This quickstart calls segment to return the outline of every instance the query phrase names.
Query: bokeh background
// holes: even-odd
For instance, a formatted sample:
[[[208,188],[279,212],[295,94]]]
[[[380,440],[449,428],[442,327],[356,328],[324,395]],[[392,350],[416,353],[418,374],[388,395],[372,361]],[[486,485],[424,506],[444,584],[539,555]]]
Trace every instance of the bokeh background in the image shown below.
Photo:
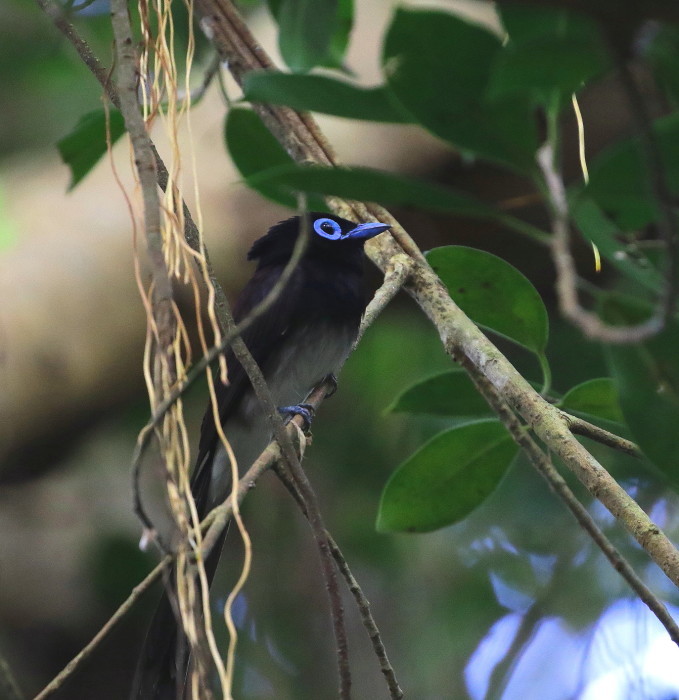
[[[137,435],[149,416],[141,369],[145,320],[134,277],[133,238],[127,207],[107,158],[73,192],[55,146],[84,113],[101,106],[101,90],[65,40],[33,2],[5,0],[0,4],[0,411],[0,648],[27,698],[32,696],[87,642],[158,558],[137,548],[140,527],[132,512],[129,466]],[[388,413],[395,396],[411,382],[451,366],[432,327],[407,297],[399,298],[370,331],[343,371],[338,393],[321,408],[305,464],[320,499],[327,525],[344,551],[366,594],[407,697],[428,700],[455,698],[611,698],[668,700],[679,696],[679,652],[521,457],[493,496],[461,524],[427,535],[378,535],[374,525],[381,490],[393,469],[446,421]],[[245,512],[254,547],[254,568],[237,608],[240,633],[236,698],[317,699],[335,696],[335,662],[325,592],[309,527],[273,476],[268,474],[246,501]],[[419,129],[322,118],[321,124],[343,160],[454,184],[544,227],[548,223],[526,182],[503,171],[465,161]],[[288,212],[244,188],[223,147],[224,100],[214,85],[191,116],[206,237],[218,274],[232,298],[250,273],[243,260],[251,242]],[[497,226],[404,209],[395,213],[423,249],[449,244],[472,245],[502,256],[528,276],[551,306],[553,271],[544,250]],[[138,649],[158,592],[149,593],[55,698],[125,698]],[[557,391],[605,373],[599,346],[586,343],[551,310],[549,355]],[[636,463],[591,444],[592,450],[674,539],[679,533],[678,500]],[[630,130],[629,116],[615,80],[603,78],[581,97],[590,154]],[[394,6],[386,0],[358,1],[348,65],[365,85],[378,80],[381,36]],[[346,597],[356,698],[389,697],[355,609]],[[671,606],[679,604],[676,590],[596,503],[590,510],[658,595]],[[95,1],[76,23],[108,66],[112,59],[106,4]],[[221,605],[242,560],[238,538],[231,535],[214,603]],[[253,32],[275,56],[275,28],[264,6],[246,6]],[[206,403],[205,384],[197,384],[186,398],[186,414],[195,440]],[[527,353],[497,341],[529,379],[540,380],[539,368]],[[579,176],[574,125],[567,121],[566,174]],[[129,190],[129,149],[122,141],[114,148],[113,163]],[[492,15],[487,3],[438,3],[486,19]],[[177,288],[180,304],[191,304],[185,289]],[[654,105],[651,82],[638,75]],[[197,74],[211,56],[201,54]],[[592,256],[583,244],[581,261]],[[370,270],[373,288],[380,279]]]

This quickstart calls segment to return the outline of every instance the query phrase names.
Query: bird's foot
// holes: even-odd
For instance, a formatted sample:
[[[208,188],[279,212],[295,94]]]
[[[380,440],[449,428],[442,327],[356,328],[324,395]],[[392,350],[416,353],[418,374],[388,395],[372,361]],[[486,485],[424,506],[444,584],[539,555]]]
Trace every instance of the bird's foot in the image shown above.
[[[324,398],[329,398],[334,395],[337,390],[338,383],[337,378],[333,372],[325,377],[324,382],[327,384],[331,384]]]
[[[303,419],[303,429],[306,433],[310,429],[311,423],[313,419],[315,411],[313,405],[306,403],[302,403],[296,405],[281,407],[277,409],[282,416],[292,418],[297,415],[300,415]]]

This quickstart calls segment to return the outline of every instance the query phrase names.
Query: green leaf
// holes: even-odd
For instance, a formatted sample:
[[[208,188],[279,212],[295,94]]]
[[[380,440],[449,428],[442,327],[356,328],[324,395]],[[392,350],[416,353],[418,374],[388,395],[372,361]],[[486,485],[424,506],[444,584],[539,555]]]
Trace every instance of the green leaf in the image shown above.
[[[58,142],[57,146],[63,161],[71,169],[71,181],[69,185],[69,190],[73,189],[93,168],[107,151],[106,134],[106,113],[102,108],[88,113],[82,116],[73,131]],[[124,120],[119,111],[112,108],[109,112],[110,136],[111,144],[115,143],[125,131]]]
[[[279,25],[279,48],[286,63],[293,72],[303,73],[320,64],[329,56],[331,45],[338,21],[338,0],[281,0],[275,15]]]
[[[627,345],[609,345],[605,348],[607,360],[619,394],[622,412],[633,437],[646,456],[668,475],[676,485],[679,481],[679,355],[679,325],[675,322],[658,335],[644,342]],[[640,315],[639,310],[618,299],[611,299],[604,308],[606,318],[613,321],[628,323],[636,323],[647,314]]]
[[[614,381],[610,378],[599,378],[586,381],[570,389],[563,397],[557,406],[569,413],[591,416],[618,423],[624,423],[624,418],[619,403],[617,390]]]
[[[650,260],[641,254],[633,255],[628,251],[623,243],[624,235],[620,229],[608,218],[592,199],[585,197],[573,196],[570,203],[570,213],[582,235],[596,245],[602,257],[623,274],[639,283],[647,289],[658,293],[662,287],[663,279],[659,271],[653,267]]]
[[[297,203],[295,196],[288,191],[262,183],[254,185],[249,178],[261,171],[283,165],[293,165],[292,159],[252,110],[240,107],[229,110],[225,124],[225,137],[227,148],[234,164],[243,177],[247,179],[250,185],[264,196],[285,206],[296,209]],[[316,198],[309,198],[307,207],[311,210],[326,210],[325,202]]]
[[[384,87],[364,88],[326,76],[290,74],[275,72],[252,72],[246,76],[244,84],[244,97],[250,101],[285,105],[298,110],[324,113],[346,118],[381,122],[406,123],[409,119],[408,115],[398,108]]]
[[[439,373],[417,382],[404,390],[401,394],[397,396],[387,410],[389,412],[439,415],[444,416],[484,416],[493,414],[485,400],[479,393],[464,370],[457,368],[452,370]]]
[[[353,27],[354,9],[354,5],[353,0],[339,0],[336,18],[335,19],[335,28],[330,40],[330,44],[326,58],[323,64],[326,67],[344,70],[344,59],[349,43],[351,31]]]
[[[609,65],[608,55],[594,19],[556,7],[543,7],[510,3],[501,5],[499,9],[503,23],[508,33],[508,40],[496,59],[489,85],[489,96],[496,98],[515,93],[529,94],[542,104],[550,104],[557,93],[564,103],[588,80],[603,72]]]
[[[492,66],[502,48],[499,38],[485,29],[446,12],[399,8],[388,31],[383,53],[384,70],[392,92],[402,104],[422,125],[466,154],[487,159],[526,173],[535,172],[534,160],[537,143],[536,127],[529,98],[514,95],[507,98],[490,101],[486,96]]]
[[[485,400],[474,386],[472,381],[464,370],[460,368],[455,368],[431,376],[416,382],[405,389],[398,395],[385,412],[400,413],[424,414],[455,417],[473,417],[493,415],[492,411]],[[533,387],[538,389],[538,385],[530,381]]]
[[[487,252],[462,246],[446,246],[431,250],[426,255],[428,261],[447,287],[451,297],[472,320],[513,341],[543,357],[547,343],[549,328],[547,311],[538,292],[524,275],[504,260]]]
[[[495,489],[506,472],[518,449],[502,424],[492,419],[466,424],[438,434],[398,467],[387,483],[382,495],[377,521],[377,529],[382,532],[396,531],[427,532],[458,522],[463,519],[487,498]]]
[[[257,173],[248,178],[248,182],[255,188],[265,187],[270,190],[286,193],[297,191],[335,196],[362,201],[377,202],[388,205],[418,206],[422,208],[456,213],[463,216],[482,218],[501,218],[502,214],[492,207],[463,192],[414,179],[365,168],[330,168],[318,166],[301,166],[293,165]]]
[[[635,137],[618,142],[593,160],[589,166],[589,183],[584,189],[585,194],[593,199],[608,216],[612,217],[624,231],[642,228],[658,218],[658,209],[649,180],[648,169],[639,138]],[[653,130],[663,164],[667,183],[672,194],[679,195],[679,110],[654,121]]]

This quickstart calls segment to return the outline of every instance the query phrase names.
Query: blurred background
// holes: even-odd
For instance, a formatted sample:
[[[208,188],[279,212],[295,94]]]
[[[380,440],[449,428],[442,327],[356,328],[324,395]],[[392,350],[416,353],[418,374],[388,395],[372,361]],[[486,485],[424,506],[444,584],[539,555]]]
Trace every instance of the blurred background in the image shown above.
[[[133,514],[129,469],[136,436],[150,415],[141,372],[145,320],[134,277],[132,231],[127,207],[106,157],[82,183],[68,193],[69,175],[55,147],[85,113],[101,106],[101,89],[38,5],[20,0],[0,3],[0,329],[0,648],[26,697],[32,697],[88,641],[158,559],[137,549],[140,527]],[[451,366],[432,327],[409,299],[402,297],[376,323],[345,367],[337,394],[321,408],[305,463],[328,524],[366,594],[407,698],[663,699],[679,697],[679,651],[521,457],[496,492],[464,522],[429,535],[378,535],[374,526],[381,489],[395,467],[447,422],[441,419],[388,414],[389,403],[410,383]],[[335,697],[335,663],[326,595],[310,530],[276,479],[268,474],[246,500],[245,513],[254,548],[254,569],[236,608],[240,635],[235,696],[239,698],[317,699]],[[216,271],[232,299],[251,272],[243,260],[252,241],[289,213],[242,186],[223,146],[224,100],[214,85],[190,117],[206,237]],[[498,169],[466,162],[420,129],[320,119],[342,161],[422,176],[460,187],[546,228],[548,223],[527,182]],[[551,306],[553,270],[544,250],[495,225],[407,210],[394,212],[423,250],[446,244],[470,245],[499,254],[528,276]],[[138,649],[159,591],[149,593],[55,698],[126,698]],[[585,341],[551,311],[549,356],[557,392],[605,372],[599,346]],[[673,539],[679,534],[678,500],[631,460],[587,444]],[[589,154],[632,128],[623,98],[614,80],[603,79],[581,97]],[[356,2],[356,21],[347,63],[366,86],[379,80],[380,37],[394,7],[386,0]],[[352,601],[346,600],[356,698],[387,698],[388,694]],[[596,503],[590,510],[656,593],[677,613],[678,592]],[[107,66],[112,63],[107,4],[95,1],[75,23]],[[219,607],[243,560],[237,536],[231,534],[215,591]],[[250,26],[267,50],[276,55],[275,28],[264,6],[246,5]],[[187,422],[196,441],[206,401],[206,387],[199,382],[186,397]],[[498,341],[526,377],[539,381],[540,369],[529,354]],[[129,149],[122,141],[114,148],[113,163],[130,192]],[[567,123],[566,175],[579,176],[574,124]],[[441,2],[486,20],[493,15],[487,3]],[[199,56],[197,77],[212,58],[207,51]],[[191,304],[186,290],[177,288],[179,304]],[[571,485],[587,505],[591,500],[576,483]],[[578,254],[586,261],[592,252],[584,244]],[[370,271],[373,289],[380,278]]]

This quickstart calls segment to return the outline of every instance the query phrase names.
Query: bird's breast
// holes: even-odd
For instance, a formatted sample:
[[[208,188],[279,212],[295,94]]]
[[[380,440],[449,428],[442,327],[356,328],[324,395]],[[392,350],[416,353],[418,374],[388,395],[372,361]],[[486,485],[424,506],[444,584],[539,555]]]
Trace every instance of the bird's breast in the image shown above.
[[[279,407],[299,404],[304,401],[314,387],[328,375],[337,372],[347,358],[356,334],[355,325],[321,322],[294,330],[284,340],[279,351],[273,356],[264,369],[265,376],[275,403]],[[252,392],[248,392],[245,409],[246,415],[253,415],[261,412],[258,401]]]
[[[348,355],[356,335],[356,325],[323,322],[298,329],[287,335],[279,351],[272,356],[266,366],[262,368],[276,407],[296,405],[303,402],[315,386],[330,374],[338,371]],[[236,458],[238,471],[242,474],[260,454],[272,438],[271,427],[251,387],[244,396],[237,412],[224,423],[224,430]],[[217,449],[213,463],[209,502],[210,508],[223,500],[231,487],[231,463],[221,443]]]

